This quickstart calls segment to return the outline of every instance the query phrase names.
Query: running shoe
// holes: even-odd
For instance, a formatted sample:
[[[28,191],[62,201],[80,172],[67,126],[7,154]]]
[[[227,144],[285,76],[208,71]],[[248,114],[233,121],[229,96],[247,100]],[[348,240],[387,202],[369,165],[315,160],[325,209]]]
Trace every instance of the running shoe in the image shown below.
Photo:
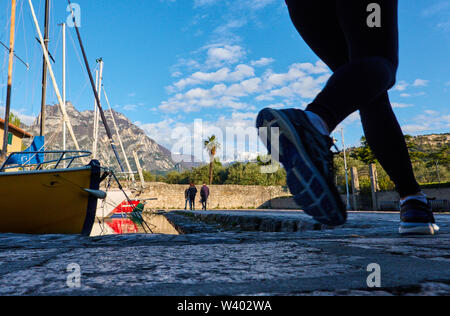
[[[334,183],[333,156],[331,149],[334,143],[330,137],[322,135],[310,122],[304,111],[296,109],[278,110],[268,108],[261,111],[258,116],[256,125],[259,130],[259,136],[267,147],[270,154],[284,166],[287,172],[287,184],[297,204],[309,215],[322,224],[333,226],[338,226],[344,224],[348,218],[346,208]],[[278,128],[279,135],[278,144],[272,144],[272,133]]]
[[[433,235],[438,232],[440,228],[436,223],[432,210],[429,204],[423,202],[415,199],[412,199],[405,202],[401,207],[401,222],[399,232],[402,235]]]

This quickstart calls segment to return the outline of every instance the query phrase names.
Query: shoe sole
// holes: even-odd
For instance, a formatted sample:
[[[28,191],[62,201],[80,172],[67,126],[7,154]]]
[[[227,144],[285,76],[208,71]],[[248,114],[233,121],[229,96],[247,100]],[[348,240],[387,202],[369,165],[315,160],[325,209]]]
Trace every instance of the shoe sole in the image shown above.
[[[438,231],[434,229],[434,228],[433,224],[427,223],[401,223],[399,230],[400,235],[434,235]]]
[[[440,227],[438,225],[434,224],[432,224],[433,230],[434,228],[435,233],[438,233],[440,231]]]
[[[305,213],[311,216],[317,221],[323,224],[333,226],[338,226],[344,224],[347,219],[347,214],[341,198],[332,193],[330,187],[325,179],[316,168],[305,149],[301,140],[294,127],[285,114],[279,111],[271,109],[264,109],[259,114],[257,120],[257,128],[263,127],[267,128],[267,135],[260,135],[264,144],[266,144],[270,154],[278,154],[279,160],[285,167],[287,172],[287,184],[297,204],[302,207]],[[272,148],[271,143],[271,128],[276,128],[278,127],[280,131],[279,152],[276,152],[277,148]],[[288,157],[283,156],[283,147],[291,145],[295,149],[294,153]],[[291,161],[295,162],[292,167],[289,167]],[[288,140],[288,144],[284,143],[283,138]]]

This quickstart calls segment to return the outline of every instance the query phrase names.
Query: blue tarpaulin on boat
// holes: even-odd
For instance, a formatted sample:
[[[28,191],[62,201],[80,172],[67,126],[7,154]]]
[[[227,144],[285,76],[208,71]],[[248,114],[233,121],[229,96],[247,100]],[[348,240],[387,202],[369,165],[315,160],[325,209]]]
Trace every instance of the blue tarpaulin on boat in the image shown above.
[[[34,165],[39,164],[44,162],[45,156],[44,158],[44,153],[40,154],[31,154],[31,152],[45,152],[45,138],[46,137],[42,136],[35,137],[31,146],[20,154],[13,155],[7,160],[6,165],[23,165],[21,166]],[[30,152],[30,155],[25,153]]]

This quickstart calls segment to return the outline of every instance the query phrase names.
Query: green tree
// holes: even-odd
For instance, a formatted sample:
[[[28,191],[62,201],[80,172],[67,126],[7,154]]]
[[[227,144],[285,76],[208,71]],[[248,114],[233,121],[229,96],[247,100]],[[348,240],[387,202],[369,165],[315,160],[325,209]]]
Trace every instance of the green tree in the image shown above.
[[[21,123],[21,122],[20,118],[12,113],[10,113],[9,120],[9,122],[13,125],[17,127],[20,127]]]
[[[169,184],[180,184],[181,182],[182,177],[180,173],[176,171],[172,171],[167,174],[165,178],[166,180],[165,182]]]
[[[271,155],[267,156],[258,156],[256,160],[256,164],[260,167],[260,172],[266,175],[265,185],[269,186],[272,185],[286,185],[286,173],[285,169],[281,168],[281,165],[277,162],[273,161]]]
[[[414,141],[414,137],[410,135],[405,135],[405,139],[409,153],[411,160],[412,163],[423,162],[426,158],[427,155],[424,153]]]
[[[446,145],[444,146],[438,150],[430,153],[426,156],[426,167],[429,168],[433,168],[436,172],[437,180],[442,183],[442,179],[440,171],[439,165],[446,167],[450,166],[450,146]]]
[[[374,154],[370,148],[367,140],[364,136],[361,139],[361,147],[353,149],[350,155],[353,158],[361,161],[365,163],[366,164],[371,164],[376,163],[377,160]]]
[[[156,180],[156,176],[151,173],[151,172],[144,170],[143,171],[143,176],[145,181],[148,182],[155,182]]]

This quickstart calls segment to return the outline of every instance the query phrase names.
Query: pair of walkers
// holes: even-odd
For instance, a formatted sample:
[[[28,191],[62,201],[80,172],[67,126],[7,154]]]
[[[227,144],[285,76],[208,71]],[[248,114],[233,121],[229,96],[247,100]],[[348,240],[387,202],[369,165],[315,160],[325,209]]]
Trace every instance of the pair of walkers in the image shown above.
[[[191,183],[189,188],[185,190],[185,210],[187,210],[188,202],[189,204],[190,210],[195,210],[195,199],[197,195],[198,191],[196,187],[195,188],[195,184]],[[207,202],[209,198],[210,194],[209,188],[207,187],[205,183],[204,183],[202,187],[200,192],[202,207],[203,210],[207,210]]]
[[[401,199],[401,216],[399,233],[404,234],[433,234],[439,230],[426,196],[421,190],[414,175],[405,139],[390,102],[388,92],[395,84],[399,60],[398,19],[398,0],[286,0],[291,19],[303,39],[316,54],[332,70],[333,74],[323,89],[305,111],[298,109],[277,110],[273,109],[265,109],[260,112],[257,119],[257,128],[265,128],[269,133],[260,133],[271,154],[277,154],[287,173],[287,183],[297,203],[303,207],[306,213],[322,223],[335,226],[343,224],[347,221],[347,212],[334,182],[333,171],[333,155],[331,151],[333,144],[330,134],[342,121],[355,111],[359,111],[367,140],[376,157],[395,184]],[[279,128],[280,139],[278,148],[270,146],[271,128]]]

